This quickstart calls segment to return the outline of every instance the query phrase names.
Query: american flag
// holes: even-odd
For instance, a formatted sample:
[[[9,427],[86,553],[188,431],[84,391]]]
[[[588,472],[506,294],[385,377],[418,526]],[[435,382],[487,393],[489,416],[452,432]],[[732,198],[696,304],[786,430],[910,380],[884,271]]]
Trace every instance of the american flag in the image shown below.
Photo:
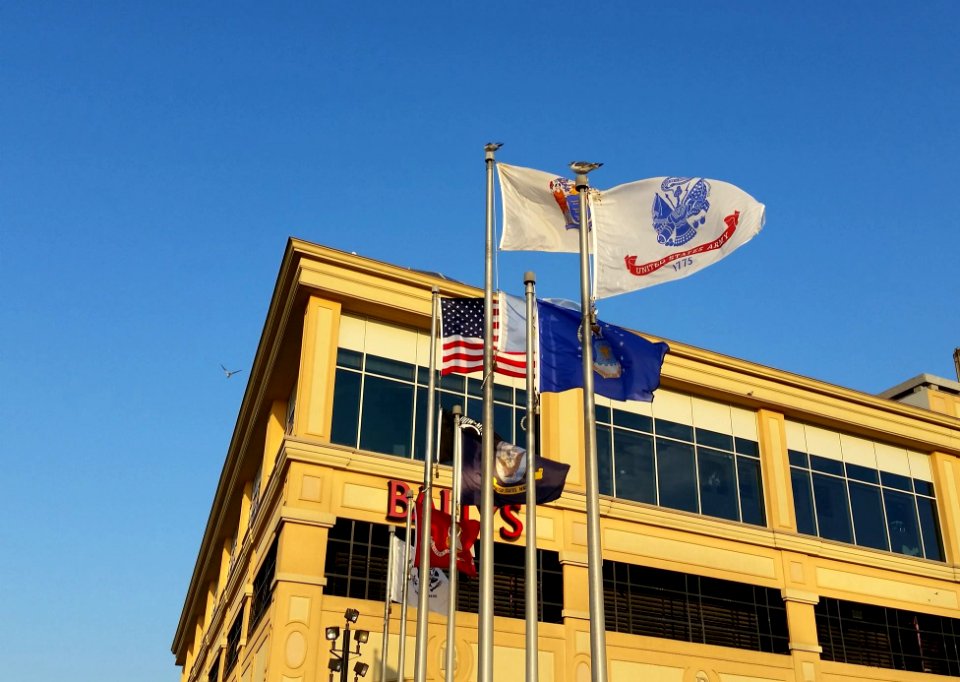
[[[483,298],[447,298],[441,300],[441,323],[442,351],[441,374],[459,373],[464,374],[483,370],[484,302]],[[522,378],[526,376],[525,329],[525,318],[515,313],[523,310],[521,300],[498,292],[493,299],[493,341],[495,352],[495,371],[500,374]]]

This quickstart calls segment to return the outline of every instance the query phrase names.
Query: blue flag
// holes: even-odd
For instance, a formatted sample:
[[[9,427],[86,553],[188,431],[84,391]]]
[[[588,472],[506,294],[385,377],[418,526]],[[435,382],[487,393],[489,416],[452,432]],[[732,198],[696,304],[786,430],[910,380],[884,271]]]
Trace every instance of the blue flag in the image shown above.
[[[595,393],[616,400],[652,401],[654,392],[659,385],[663,359],[669,349],[668,344],[651,342],[623,328],[598,321],[592,334]],[[581,312],[542,301],[538,301],[540,392],[559,392],[583,387],[582,353],[579,335]]]

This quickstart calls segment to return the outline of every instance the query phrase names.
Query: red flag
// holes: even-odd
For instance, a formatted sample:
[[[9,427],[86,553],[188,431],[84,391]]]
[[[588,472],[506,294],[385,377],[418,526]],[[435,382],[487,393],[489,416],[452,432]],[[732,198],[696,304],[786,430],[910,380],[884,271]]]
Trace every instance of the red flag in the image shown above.
[[[431,568],[450,569],[450,536],[451,516],[445,512],[435,508],[431,498],[430,563]],[[472,519],[462,519],[458,525],[459,537],[456,561],[457,569],[470,576],[476,576],[477,572],[471,549],[480,533],[480,522]],[[419,541],[422,535],[419,531],[419,515],[423,503],[424,495],[422,491],[417,498],[415,509],[417,528],[417,548],[414,553],[415,561],[414,565],[419,567],[420,563]]]

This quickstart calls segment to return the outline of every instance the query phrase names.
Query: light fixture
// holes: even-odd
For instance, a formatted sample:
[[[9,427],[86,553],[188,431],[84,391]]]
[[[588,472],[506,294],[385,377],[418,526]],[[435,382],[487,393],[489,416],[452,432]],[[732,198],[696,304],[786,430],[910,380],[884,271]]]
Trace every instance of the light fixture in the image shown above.
[[[341,672],[342,663],[340,659],[336,658],[331,658],[328,662],[328,667],[330,671],[335,672]]]
[[[369,636],[369,631],[363,630],[355,630],[354,639],[359,643],[367,643]]]
[[[325,636],[326,640],[333,641],[338,640],[340,630],[338,626],[332,626],[325,629]]]
[[[351,623],[356,623],[357,620],[360,614],[358,610],[353,608],[349,608],[345,610],[344,618]]]
[[[369,664],[362,662],[357,662],[354,667],[354,671],[357,676],[361,677],[365,677],[369,669]]]

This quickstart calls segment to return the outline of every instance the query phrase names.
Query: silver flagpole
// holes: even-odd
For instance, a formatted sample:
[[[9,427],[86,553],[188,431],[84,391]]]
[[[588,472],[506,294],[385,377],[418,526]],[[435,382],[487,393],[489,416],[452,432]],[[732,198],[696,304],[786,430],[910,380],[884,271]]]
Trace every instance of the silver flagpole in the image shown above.
[[[502,145],[498,143],[485,144],[486,187],[485,289],[484,302],[484,338],[482,436],[480,531],[481,548],[478,627],[478,682],[493,682],[493,500],[494,446],[493,385],[494,358],[492,320],[493,306],[494,185],[493,177],[495,153]]]
[[[601,541],[599,518],[598,468],[595,429],[595,417],[592,332],[595,316],[591,303],[589,257],[589,184],[586,175],[603,164],[574,161],[569,167],[576,173],[575,185],[580,197],[580,267],[582,320],[581,324],[585,461],[588,558],[588,576],[591,656],[591,682],[607,682],[607,669],[605,635],[605,612],[603,598]]]
[[[462,446],[460,424],[462,407],[455,404],[452,408],[453,430],[453,458],[451,502],[450,559],[448,616],[447,627],[446,660],[445,682],[453,682],[455,666],[455,636],[458,580],[457,558],[458,554],[460,502],[462,467]]]
[[[429,350],[429,368],[424,462],[423,501],[422,507],[418,512],[418,536],[420,564],[420,585],[418,605],[415,666],[414,681],[419,682],[426,682],[426,658],[429,612],[428,604],[429,590],[424,588],[429,584],[430,561],[431,553],[430,548],[432,500],[432,472],[434,441],[436,362],[436,344],[438,320],[439,288],[434,286],[432,290],[431,323]]]
[[[524,274],[526,301],[526,431],[527,464],[526,479],[527,488],[526,499],[525,597],[526,617],[526,682],[538,682],[538,635],[536,509],[536,488],[537,418],[536,409],[537,399],[534,380],[535,355],[534,318],[536,312],[535,289],[535,275],[532,271]]]
[[[395,560],[393,548],[396,531],[393,525],[389,525],[387,575],[384,614],[384,625],[381,650],[381,670],[380,679],[386,682],[388,653],[389,647],[389,630],[393,581],[395,569]]]
[[[411,570],[410,565],[410,549],[411,521],[415,502],[413,492],[408,490],[406,497],[407,503],[407,513],[405,523],[405,538],[403,558],[404,578],[401,588],[401,604],[398,665],[396,681],[400,682],[404,681],[404,674],[406,643],[408,597],[409,583]]]

